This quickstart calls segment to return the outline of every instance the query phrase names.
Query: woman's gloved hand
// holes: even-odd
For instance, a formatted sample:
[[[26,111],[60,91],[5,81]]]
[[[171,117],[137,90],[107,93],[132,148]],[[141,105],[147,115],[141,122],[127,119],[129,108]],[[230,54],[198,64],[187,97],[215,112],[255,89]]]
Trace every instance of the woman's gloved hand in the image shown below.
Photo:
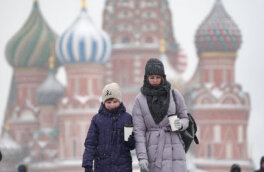
[[[174,123],[176,130],[179,130],[183,128],[181,127],[183,127],[181,122],[179,118],[175,119]]]
[[[140,159],[139,161],[139,165],[142,170],[149,171],[148,167],[149,163],[148,160],[144,159]]]

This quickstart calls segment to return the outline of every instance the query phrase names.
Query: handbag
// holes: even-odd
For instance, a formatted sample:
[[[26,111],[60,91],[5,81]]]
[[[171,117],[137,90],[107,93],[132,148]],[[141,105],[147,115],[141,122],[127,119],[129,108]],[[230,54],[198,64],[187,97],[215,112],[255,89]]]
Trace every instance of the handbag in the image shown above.
[[[185,152],[187,153],[188,149],[189,151],[190,146],[193,141],[197,144],[199,144],[199,141],[197,135],[196,137],[197,127],[195,120],[191,114],[189,113],[187,113],[189,120],[189,125],[187,129],[185,130],[180,132],[180,134],[185,146]],[[172,90],[173,97],[174,103],[175,101],[176,111],[177,109],[177,105],[176,98],[174,90]],[[177,113],[178,112],[174,113],[177,114]]]

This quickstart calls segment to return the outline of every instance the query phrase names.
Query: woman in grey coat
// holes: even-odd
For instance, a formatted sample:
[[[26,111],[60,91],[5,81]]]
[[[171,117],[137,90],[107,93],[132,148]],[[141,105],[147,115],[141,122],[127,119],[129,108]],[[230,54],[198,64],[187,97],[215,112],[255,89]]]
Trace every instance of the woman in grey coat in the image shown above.
[[[141,171],[158,172],[187,172],[185,151],[184,149],[184,145],[179,132],[185,130],[188,126],[188,119],[186,107],[183,97],[177,90],[174,90],[176,96],[177,108],[173,99],[170,83],[167,81],[162,62],[158,59],[152,58],[146,63],[145,70],[144,83],[140,93],[137,95],[132,112],[133,123],[134,127],[134,132],[136,143],[136,153]],[[172,132],[169,125],[168,114],[175,114],[177,111],[178,119],[173,122],[177,131]]]

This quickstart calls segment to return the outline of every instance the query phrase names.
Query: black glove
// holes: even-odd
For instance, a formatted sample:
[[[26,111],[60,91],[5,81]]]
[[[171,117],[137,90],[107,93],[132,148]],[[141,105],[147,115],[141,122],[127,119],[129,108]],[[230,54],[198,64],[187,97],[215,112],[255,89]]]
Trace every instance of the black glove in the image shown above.
[[[93,172],[92,167],[93,166],[85,166],[85,172]]]
[[[134,132],[131,132],[133,133],[129,136],[128,141],[125,141],[126,146],[131,150],[135,149],[135,143]]]

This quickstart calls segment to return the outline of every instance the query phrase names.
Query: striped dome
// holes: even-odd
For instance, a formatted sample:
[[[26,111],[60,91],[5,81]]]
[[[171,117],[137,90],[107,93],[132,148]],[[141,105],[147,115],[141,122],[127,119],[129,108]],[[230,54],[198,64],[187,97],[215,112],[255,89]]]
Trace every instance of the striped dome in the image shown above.
[[[63,95],[64,89],[60,82],[57,80],[52,71],[50,71],[48,76],[46,80],[37,88],[36,95],[36,99],[38,104],[41,105],[56,105],[58,101],[61,97]]]
[[[6,56],[7,60],[11,66],[20,68],[29,67],[43,67],[48,68],[48,60],[51,49],[51,45],[55,47],[55,43],[57,36],[50,28],[42,16],[40,11],[39,6],[37,1],[35,1],[30,16],[22,28],[8,43],[6,49]],[[59,66],[59,60],[55,61],[55,66]]]
[[[99,28],[97,28],[88,15],[84,7],[79,16],[72,26],[63,33],[63,35],[58,39],[57,44],[56,51],[58,55],[60,60],[63,64],[80,63],[93,63],[102,64],[106,62],[110,57],[111,52],[112,48],[110,39],[108,35],[104,31]]]
[[[198,52],[198,53],[205,52],[236,52],[240,47],[242,41],[241,40],[241,34],[239,29],[232,19],[231,18],[227,13],[222,4],[221,0],[216,0],[215,4],[212,10],[208,16],[205,20],[200,26],[197,32],[196,33],[196,41],[195,41]]]

